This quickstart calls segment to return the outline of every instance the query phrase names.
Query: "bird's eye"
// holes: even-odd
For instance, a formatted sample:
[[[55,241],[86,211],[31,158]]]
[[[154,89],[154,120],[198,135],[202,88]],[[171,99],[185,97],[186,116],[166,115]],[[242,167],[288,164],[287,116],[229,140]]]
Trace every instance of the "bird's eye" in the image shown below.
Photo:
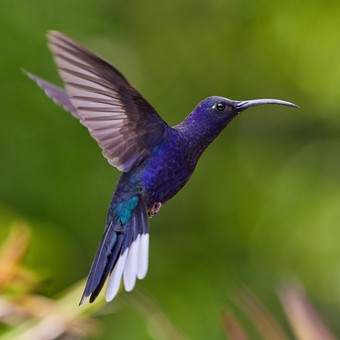
[[[216,102],[215,106],[218,111],[224,111],[225,109],[225,104],[221,102],[217,103]]]

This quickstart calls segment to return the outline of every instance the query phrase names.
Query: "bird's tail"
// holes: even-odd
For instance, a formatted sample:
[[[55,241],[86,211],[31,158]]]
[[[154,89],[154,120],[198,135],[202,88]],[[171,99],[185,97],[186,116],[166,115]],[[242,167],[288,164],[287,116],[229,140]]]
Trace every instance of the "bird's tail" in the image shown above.
[[[100,243],[94,260],[91,267],[86,285],[80,304],[83,304],[90,295],[90,302],[94,301],[102,289],[107,277],[110,276],[108,281],[106,293],[106,300],[111,301],[117,293],[122,279],[123,278],[125,290],[130,291],[135,287],[136,278],[143,279],[147,273],[148,263],[149,238],[147,212],[145,204],[142,197],[138,197],[137,205],[132,209],[130,218],[124,223],[119,218],[107,225]]]

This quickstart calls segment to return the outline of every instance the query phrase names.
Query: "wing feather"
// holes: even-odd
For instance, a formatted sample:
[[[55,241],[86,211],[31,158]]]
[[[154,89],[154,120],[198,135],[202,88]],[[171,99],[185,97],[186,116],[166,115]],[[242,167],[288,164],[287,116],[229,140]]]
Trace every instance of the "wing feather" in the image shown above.
[[[148,102],[132,87],[121,73],[110,64],[89,51],[59,32],[50,32],[48,36],[49,44],[62,79],[71,104],[75,108],[80,121],[89,131],[93,138],[97,141],[109,163],[121,170],[127,172],[147,156],[164,136],[170,128],[160,117]]]

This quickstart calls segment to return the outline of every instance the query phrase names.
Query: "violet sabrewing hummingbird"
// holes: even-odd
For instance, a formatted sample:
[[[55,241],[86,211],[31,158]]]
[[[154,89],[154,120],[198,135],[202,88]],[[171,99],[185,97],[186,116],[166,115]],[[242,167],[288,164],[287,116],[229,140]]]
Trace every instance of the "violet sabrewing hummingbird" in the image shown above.
[[[28,74],[46,93],[56,103],[64,107],[88,129],[92,137],[97,141],[109,163],[123,172],[118,182],[109,208],[105,230],[91,267],[80,304],[84,303],[89,296],[90,303],[95,300],[107,279],[106,300],[111,301],[118,291],[122,280],[126,291],[131,291],[134,287],[137,279],[143,279],[146,275],[148,268],[149,238],[148,218],[157,214],[164,203],[175,195],[189,180],[203,151],[240,112],[257,105],[274,104],[298,107],[290,102],[273,99],[265,99],[238,101],[216,96],[206,98],[197,105],[184,121],[173,127],[168,126],[151,105],[132,87],[124,76],[112,65],[59,32],[52,31],[48,33],[49,46],[65,86],[64,90],[31,74]]]

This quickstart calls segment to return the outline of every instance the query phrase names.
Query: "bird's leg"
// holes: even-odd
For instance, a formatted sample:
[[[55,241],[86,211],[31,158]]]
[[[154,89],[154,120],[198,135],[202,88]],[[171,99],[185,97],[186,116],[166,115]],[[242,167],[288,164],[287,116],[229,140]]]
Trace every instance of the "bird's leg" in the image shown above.
[[[162,203],[160,202],[156,202],[150,210],[148,210],[148,216],[151,218],[158,214],[162,206]]]

